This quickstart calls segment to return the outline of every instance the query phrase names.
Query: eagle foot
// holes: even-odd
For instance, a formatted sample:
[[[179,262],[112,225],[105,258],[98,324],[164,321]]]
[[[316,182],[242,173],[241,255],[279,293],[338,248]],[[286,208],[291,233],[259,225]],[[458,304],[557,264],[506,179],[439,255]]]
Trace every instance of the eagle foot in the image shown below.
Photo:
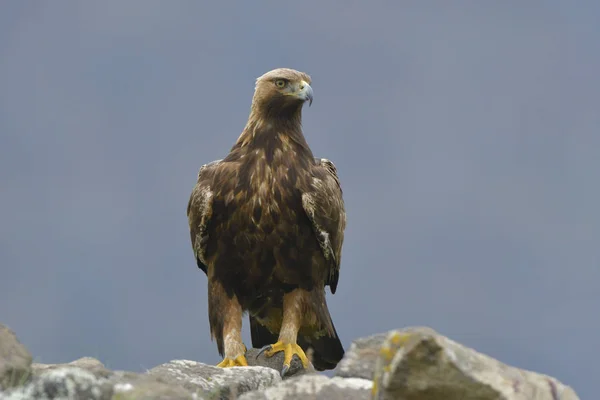
[[[223,360],[223,361],[218,364],[217,363],[217,367],[224,368],[239,366],[248,366],[248,364],[245,355],[241,355],[234,359],[233,359],[226,357]]]
[[[302,349],[298,344],[294,343],[285,343],[279,340],[277,343],[270,345],[265,346],[261,349],[257,355],[257,357],[264,353],[266,357],[271,357],[277,353],[283,351],[284,353],[284,357],[283,366],[281,372],[281,376],[284,377],[287,372],[290,368],[291,362],[294,355],[297,355],[303,365],[304,369],[308,368],[310,363],[306,355]]]

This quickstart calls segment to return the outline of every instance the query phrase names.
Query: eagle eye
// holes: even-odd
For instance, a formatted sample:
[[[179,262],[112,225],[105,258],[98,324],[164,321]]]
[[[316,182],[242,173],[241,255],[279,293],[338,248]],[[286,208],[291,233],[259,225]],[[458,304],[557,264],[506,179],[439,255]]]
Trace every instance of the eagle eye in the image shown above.
[[[286,83],[286,81],[282,79],[279,79],[275,81],[275,83],[278,88],[282,88],[285,87]]]

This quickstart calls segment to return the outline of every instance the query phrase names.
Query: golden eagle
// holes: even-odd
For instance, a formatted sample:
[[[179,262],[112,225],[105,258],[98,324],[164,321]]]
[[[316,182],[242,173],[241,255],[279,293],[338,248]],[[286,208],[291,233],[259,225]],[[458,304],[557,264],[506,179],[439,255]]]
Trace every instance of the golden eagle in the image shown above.
[[[249,312],[253,348],[262,348],[268,358],[278,352],[284,351],[283,376],[289,368],[293,355],[297,355],[306,369],[309,363],[305,351],[312,347],[312,362],[316,370],[333,369],[345,354],[326,304],[325,285],[335,294],[338,281],[346,218],[340,183],[334,164],[330,160],[314,157],[301,128],[302,105],[307,101],[312,104],[313,94],[308,74],[282,67],[266,73],[257,79],[249,117],[246,126],[226,157],[202,166],[188,203],[187,212],[192,245],[197,265],[208,277],[208,309],[211,337],[216,340],[219,353],[224,358],[218,367],[247,366],[246,349],[241,336],[243,312]]]

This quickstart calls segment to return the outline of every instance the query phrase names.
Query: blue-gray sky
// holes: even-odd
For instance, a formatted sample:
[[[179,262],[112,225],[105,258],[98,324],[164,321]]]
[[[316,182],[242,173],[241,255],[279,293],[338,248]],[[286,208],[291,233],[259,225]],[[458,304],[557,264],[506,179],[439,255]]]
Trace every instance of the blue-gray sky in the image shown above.
[[[210,341],[207,313],[206,278],[193,262],[185,209],[200,164],[223,157],[246,124],[255,78],[276,66],[299,69],[312,75],[315,101],[304,113],[304,131],[315,154],[335,161],[341,178],[349,217],[338,292],[328,296],[329,307],[345,346],[357,337],[410,325],[425,325],[507,363],[556,376],[588,399],[599,374],[600,232],[600,79],[600,5],[589,2],[394,2],[390,1],[217,2],[176,1],[30,2],[7,0],[0,5],[0,321],[12,327],[39,362],[65,362],[83,356],[97,357],[109,367],[138,371],[178,357],[218,363],[216,344]],[[245,319],[245,341],[250,342]]]

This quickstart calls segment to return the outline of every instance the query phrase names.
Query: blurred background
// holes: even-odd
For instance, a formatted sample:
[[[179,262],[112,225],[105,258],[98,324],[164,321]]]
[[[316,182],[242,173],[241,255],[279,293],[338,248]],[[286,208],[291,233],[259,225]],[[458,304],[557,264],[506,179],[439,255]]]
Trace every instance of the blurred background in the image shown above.
[[[349,217],[338,292],[327,301],[345,347],[358,337],[412,325],[425,325],[508,364],[549,374],[574,387],[582,399],[591,397],[598,374],[600,278],[600,185],[600,79],[600,4],[592,2],[400,2],[383,1],[215,2],[141,0],[90,2],[29,2],[6,0],[0,8],[0,321],[13,329],[39,362],[59,364],[84,356],[98,357],[109,368],[142,371],[172,359],[185,358],[214,364],[220,360],[208,327],[206,277],[194,264],[185,210],[200,165],[225,156],[246,123],[256,77],[276,67],[291,67],[311,74],[315,96],[312,107],[304,109],[304,132],[316,155],[334,160],[341,178]],[[251,344],[246,317],[243,338]]]

